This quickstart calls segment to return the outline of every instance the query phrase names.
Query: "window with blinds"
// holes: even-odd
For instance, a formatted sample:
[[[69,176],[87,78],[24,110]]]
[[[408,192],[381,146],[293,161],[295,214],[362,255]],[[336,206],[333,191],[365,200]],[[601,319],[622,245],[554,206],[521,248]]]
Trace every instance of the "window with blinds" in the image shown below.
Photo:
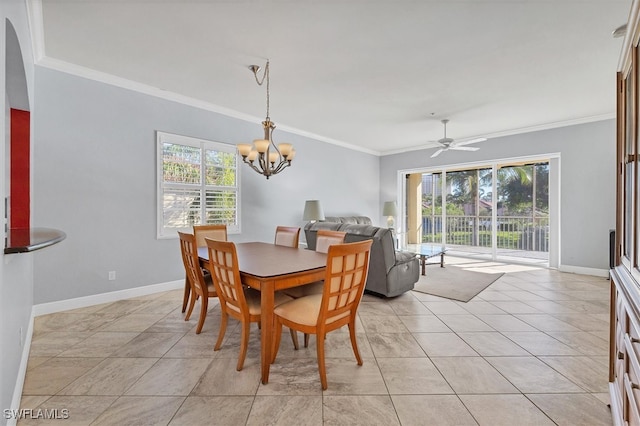
[[[204,224],[226,224],[228,233],[240,233],[239,210],[240,191],[239,187],[238,160],[235,146],[231,145],[161,132],[157,132],[158,227],[157,238],[177,237],[177,231],[191,231],[193,225]]]

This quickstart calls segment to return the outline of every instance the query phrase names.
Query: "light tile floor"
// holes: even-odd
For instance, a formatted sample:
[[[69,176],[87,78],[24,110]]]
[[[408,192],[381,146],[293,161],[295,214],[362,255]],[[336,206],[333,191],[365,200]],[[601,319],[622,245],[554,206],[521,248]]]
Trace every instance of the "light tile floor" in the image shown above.
[[[359,309],[358,342],[365,364],[357,367],[346,329],[329,334],[326,342],[328,389],[322,393],[317,371],[314,339],[309,348],[295,351],[286,332],[268,385],[260,385],[259,330],[253,326],[245,369],[236,371],[240,330],[232,319],[221,351],[213,352],[219,324],[219,306],[214,298],[202,334],[195,335],[197,313],[186,323],[180,310],[182,291],[174,291],[37,317],[21,404],[24,409],[68,409],[69,419],[48,422],[65,425],[322,425],[611,425],[607,382],[609,309],[608,279],[564,273],[530,266],[504,265],[476,260],[478,268],[509,271],[467,304],[412,291],[391,300],[365,295]],[[47,424],[42,420],[20,420],[19,425]],[[447,257],[447,265],[472,261]]]

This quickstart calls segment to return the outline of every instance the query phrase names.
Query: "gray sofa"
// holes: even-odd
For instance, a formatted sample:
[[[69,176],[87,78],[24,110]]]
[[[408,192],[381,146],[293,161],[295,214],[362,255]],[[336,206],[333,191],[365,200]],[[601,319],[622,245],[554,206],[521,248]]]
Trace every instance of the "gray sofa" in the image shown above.
[[[319,229],[334,230],[346,232],[345,242],[353,242],[369,239],[373,240],[370,256],[369,272],[365,291],[381,296],[394,297],[412,289],[419,278],[419,262],[415,254],[401,251],[396,251],[394,238],[390,229],[372,226],[369,218],[358,216],[350,217],[326,217],[324,221],[309,223],[304,228],[308,249],[315,250],[316,244],[316,234]]]

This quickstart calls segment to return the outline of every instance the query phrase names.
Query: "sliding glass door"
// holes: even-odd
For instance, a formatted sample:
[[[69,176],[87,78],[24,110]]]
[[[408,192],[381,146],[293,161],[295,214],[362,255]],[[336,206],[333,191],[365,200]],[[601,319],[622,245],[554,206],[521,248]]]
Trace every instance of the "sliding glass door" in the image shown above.
[[[405,197],[407,211],[416,211],[416,206],[410,204],[420,202],[421,217],[405,217],[405,229],[417,231],[406,241],[410,244],[436,244],[445,246],[452,252],[495,259],[515,258],[543,263],[549,261],[549,160],[531,162],[499,163],[483,166],[444,169],[410,174],[406,176],[407,193],[419,191],[421,197]]]
[[[484,248],[483,252],[487,252],[486,248],[491,248],[491,240],[489,231],[491,222],[491,190],[492,168],[484,168],[480,169],[474,169],[451,171],[446,173],[447,190],[446,203],[446,245],[469,247]]]
[[[498,196],[498,245],[499,253],[508,256],[548,259],[549,245],[549,162],[501,167],[497,172]]]

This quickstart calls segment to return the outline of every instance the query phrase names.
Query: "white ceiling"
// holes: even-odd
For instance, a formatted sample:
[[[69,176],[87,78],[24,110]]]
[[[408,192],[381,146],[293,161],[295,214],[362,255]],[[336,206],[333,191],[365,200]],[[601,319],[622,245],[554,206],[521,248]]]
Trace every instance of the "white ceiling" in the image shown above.
[[[382,154],[425,147],[442,137],[441,118],[450,118],[447,135],[459,140],[500,135],[614,117],[615,111],[615,74],[623,39],[613,39],[612,31],[627,20],[632,0],[222,0],[30,0],[43,29],[40,64],[61,63],[70,70],[78,66],[116,76],[237,112],[240,116],[256,118],[256,138],[260,136],[259,121],[265,117],[265,86],[259,87],[247,66],[271,61],[271,118],[279,128],[302,131],[370,152]]]

